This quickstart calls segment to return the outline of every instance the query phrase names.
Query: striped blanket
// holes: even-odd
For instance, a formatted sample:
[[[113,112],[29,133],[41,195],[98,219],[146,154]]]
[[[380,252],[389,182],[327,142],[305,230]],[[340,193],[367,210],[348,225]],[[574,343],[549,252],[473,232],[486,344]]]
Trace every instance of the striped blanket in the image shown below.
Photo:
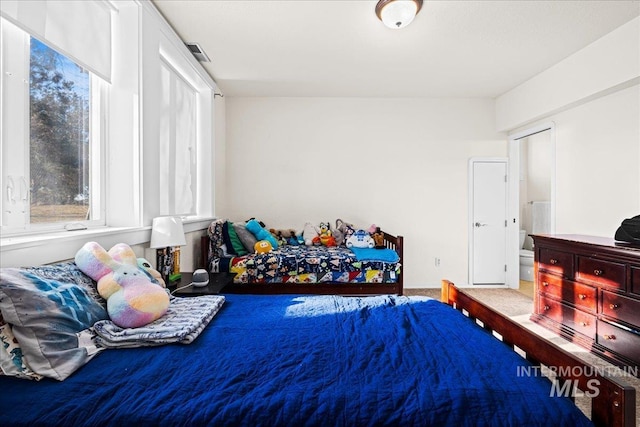
[[[172,343],[188,344],[194,341],[220,309],[225,301],[225,297],[220,295],[206,295],[206,296],[182,298],[178,297],[172,297],[167,313],[159,319],[140,328],[121,328],[109,320],[97,321],[92,328],[95,334],[94,341],[98,347],[109,348],[127,348],[162,345]]]

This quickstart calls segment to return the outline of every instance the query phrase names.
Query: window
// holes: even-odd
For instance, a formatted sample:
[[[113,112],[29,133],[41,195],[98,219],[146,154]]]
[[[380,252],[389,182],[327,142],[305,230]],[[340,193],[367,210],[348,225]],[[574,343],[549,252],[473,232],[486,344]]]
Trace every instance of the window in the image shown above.
[[[90,74],[64,56],[31,37],[30,42],[30,164],[30,223],[54,222],[69,220],[74,221],[91,219],[92,215],[90,201],[92,193],[90,183],[90,146],[89,142],[90,128],[89,118],[90,110]]]
[[[103,224],[100,179],[101,164],[99,104],[102,83],[99,78],[56,50],[3,19],[2,24],[2,155],[2,231],[9,232],[62,228],[68,223]],[[28,81],[28,89],[23,83]]]

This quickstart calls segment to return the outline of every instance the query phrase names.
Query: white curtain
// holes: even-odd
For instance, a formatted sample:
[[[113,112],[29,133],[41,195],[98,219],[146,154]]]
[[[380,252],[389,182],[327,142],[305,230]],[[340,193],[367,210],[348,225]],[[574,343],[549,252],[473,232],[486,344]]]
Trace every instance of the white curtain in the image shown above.
[[[103,79],[110,82],[111,76],[111,8],[104,0],[1,0],[0,5],[0,14],[34,36],[75,61]]]
[[[195,152],[197,140],[197,115],[196,91],[165,64],[161,63],[161,92],[159,142],[159,157],[160,211],[161,215],[186,215],[195,213],[194,196],[196,189],[196,175]]]

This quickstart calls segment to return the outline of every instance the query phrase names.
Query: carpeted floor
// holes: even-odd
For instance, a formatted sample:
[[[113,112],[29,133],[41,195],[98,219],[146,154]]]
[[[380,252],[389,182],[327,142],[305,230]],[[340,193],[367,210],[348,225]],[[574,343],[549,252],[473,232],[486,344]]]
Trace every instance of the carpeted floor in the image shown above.
[[[462,288],[465,292],[539,335],[594,366],[603,368],[607,372],[612,372],[615,367],[602,359],[590,353],[585,349],[576,345],[554,333],[534,323],[529,320],[533,307],[533,288],[528,286],[526,281],[521,290],[507,289],[488,289]],[[640,426],[640,378],[628,376],[621,378],[615,378],[622,382],[632,386],[636,389],[636,425]],[[405,295],[422,295],[440,299],[440,289],[428,288],[404,288]],[[576,398],[576,404],[586,415],[590,417],[590,398]]]

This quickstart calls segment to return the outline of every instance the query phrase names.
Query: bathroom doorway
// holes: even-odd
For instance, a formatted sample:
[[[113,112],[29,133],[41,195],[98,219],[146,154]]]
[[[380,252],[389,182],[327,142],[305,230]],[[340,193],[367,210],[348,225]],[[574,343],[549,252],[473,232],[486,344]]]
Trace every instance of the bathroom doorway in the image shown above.
[[[510,136],[509,141],[509,151],[511,170],[510,186],[511,194],[518,195],[510,200],[510,211],[513,217],[512,235],[517,233],[517,237],[511,241],[509,256],[509,265],[516,268],[511,269],[508,281],[511,287],[519,288],[521,283],[526,287],[530,287],[533,280],[533,242],[529,234],[550,234],[555,232],[555,124],[548,123],[531,128]]]

